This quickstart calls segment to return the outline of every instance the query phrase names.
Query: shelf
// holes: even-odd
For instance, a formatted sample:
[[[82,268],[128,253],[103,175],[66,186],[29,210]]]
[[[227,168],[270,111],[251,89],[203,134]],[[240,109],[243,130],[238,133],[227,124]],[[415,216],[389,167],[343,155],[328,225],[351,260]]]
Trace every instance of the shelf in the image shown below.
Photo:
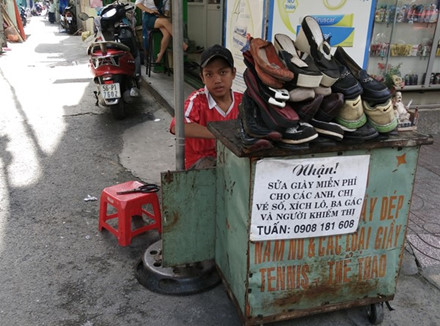
[[[376,3],[374,22],[370,45],[369,62],[367,70],[369,74],[384,78],[391,71],[399,75],[404,80],[416,75],[418,84],[409,85],[409,81],[400,91],[411,92],[419,92],[440,91],[440,84],[433,84],[426,86],[424,76],[429,76],[432,72],[440,71],[440,62],[435,55],[440,45],[439,39],[440,35],[438,11],[434,9],[430,0],[419,0],[413,1],[412,5],[396,0],[383,0]],[[411,21],[415,18],[419,21]],[[435,92],[431,95],[436,96]]]
[[[391,55],[390,58],[414,58],[427,59],[430,57],[428,56],[399,56],[395,56]],[[370,55],[370,58],[384,58],[384,60],[387,56],[388,55],[383,56],[377,55]],[[435,56],[439,58],[440,58],[440,56]]]
[[[401,26],[405,25],[412,26],[419,26],[426,25],[434,27],[437,23],[438,22],[415,22],[411,23],[407,22],[396,22],[396,25],[400,25]],[[376,24],[384,25],[388,25],[385,27],[391,27],[393,24],[393,22],[379,22],[375,21]]]
[[[427,87],[426,87],[423,85],[411,85],[405,86],[402,88],[396,88],[396,91],[404,91],[402,92],[409,91],[436,91],[440,90],[440,84],[432,84]]]

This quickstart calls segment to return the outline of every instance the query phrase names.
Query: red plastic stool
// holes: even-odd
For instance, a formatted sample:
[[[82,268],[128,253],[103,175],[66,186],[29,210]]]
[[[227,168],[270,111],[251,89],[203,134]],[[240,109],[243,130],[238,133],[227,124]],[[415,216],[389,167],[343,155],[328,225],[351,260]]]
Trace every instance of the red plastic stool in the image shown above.
[[[155,192],[147,193],[138,192],[136,193],[122,194],[118,195],[117,192],[126,191],[139,187],[144,184],[137,181],[130,181],[128,182],[104,188],[101,194],[100,202],[99,225],[99,231],[105,228],[116,236],[120,245],[125,246],[129,245],[133,237],[143,233],[149,230],[156,229],[161,233],[161,218],[160,207],[158,197]],[[141,216],[145,215],[154,221],[150,224],[146,225],[133,230],[131,226],[132,218],[134,215]],[[108,220],[118,218],[117,229],[107,223]],[[152,213],[146,210],[147,205],[152,205]],[[109,213],[109,207],[113,211]]]

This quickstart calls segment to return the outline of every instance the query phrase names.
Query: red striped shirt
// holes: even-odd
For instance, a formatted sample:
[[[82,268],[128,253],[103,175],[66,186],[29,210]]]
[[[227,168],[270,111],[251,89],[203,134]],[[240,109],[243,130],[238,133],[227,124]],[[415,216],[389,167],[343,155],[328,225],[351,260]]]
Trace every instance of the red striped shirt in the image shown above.
[[[203,126],[207,126],[207,123],[213,121],[219,121],[232,120],[238,118],[238,106],[241,102],[242,98],[242,94],[237,92],[232,91],[233,97],[233,102],[226,113],[220,108],[210,94],[206,87],[195,91],[187,98],[184,104],[184,123],[197,123]],[[201,158],[209,156],[216,157],[216,139],[196,138],[185,138],[185,169],[189,168]],[[175,124],[175,118],[173,118],[170,125],[171,129]]]

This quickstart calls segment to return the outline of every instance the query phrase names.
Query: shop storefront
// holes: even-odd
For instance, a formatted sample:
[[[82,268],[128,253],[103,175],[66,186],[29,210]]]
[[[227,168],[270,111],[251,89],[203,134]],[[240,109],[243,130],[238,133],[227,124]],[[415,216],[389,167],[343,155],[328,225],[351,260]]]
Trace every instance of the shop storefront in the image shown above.
[[[408,1],[395,1],[379,0],[376,5],[374,16],[374,26],[371,35],[370,53],[368,67],[369,72],[383,77],[389,84],[393,75],[399,75],[405,85],[401,90],[405,92],[404,96],[408,99],[413,99],[413,105],[438,107],[438,92],[440,88],[440,59],[439,44],[440,32],[438,26],[438,3],[426,0]]]
[[[246,34],[271,40],[276,33],[284,33],[295,39],[302,18],[308,14],[317,17],[325,35],[329,37],[331,46],[342,46],[351,57],[370,74],[389,83],[393,75],[401,76],[403,83],[400,89],[404,94],[406,101],[412,100],[412,106],[438,107],[437,95],[440,88],[440,54],[439,50],[440,30],[438,26],[438,4],[425,0],[409,2],[394,0],[352,1],[340,0],[336,1],[266,0],[251,1],[247,0],[221,0],[216,1],[221,8],[219,14],[224,15],[223,34],[223,44],[234,52],[239,76],[235,85],[237,89],[243,89],[243,83],[240,74],[245,68],[241,58],[241,50],[246,42]],[[192,19],[199,23],[208,22],[207,31],[211,26],[212,18],[200,20],[199,12],[195,12],[207,0],[188,3],[188,26],[193,26]],[[188,36],[198,41],[197,33],[188,28]],[[215,43],[207,39],[203,46],[208,46]]]
[[[271,41],[276,33],[285,33],[295,40],[302,18],[307,15],[312,15],[317,18],[324,33],[329,39],[332,46],[342,46],[351,57],[370,74],[389,83],[393,74],[401,77],[404,85],[400,90],[404,93],[405,103],[412,99],[412,107],[437,107],[438,103],[437,96],[440,89],[440,63],[438,46],[440,38],[440,30],[438,26],[438,5],[427,0],[419,0],[408,3],[396,0],[349,1],[345,0],[325,0],[319,1],[288,0],[184,0],[183,5],[184,37],[190,42],[190,50],[186,56],[186,62],[197,63],[201,50],[214,44],[223,44],[233,52],[238,73],[234,88],[243,91],[244,84],[241,74],[245,69],[240,50],[246,45],[246,34]],[[98,3],[106,4],[112,1],[89,1],[81,0],[82,11],[93,14]],[[88,21],[86,30],[91,30],[92,21]],[[139,25],[142,16],[137,15]]]

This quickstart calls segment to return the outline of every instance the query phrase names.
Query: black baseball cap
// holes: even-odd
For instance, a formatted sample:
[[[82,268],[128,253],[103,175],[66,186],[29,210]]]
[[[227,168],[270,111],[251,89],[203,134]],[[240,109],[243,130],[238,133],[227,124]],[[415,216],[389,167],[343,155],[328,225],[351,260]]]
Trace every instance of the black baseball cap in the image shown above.
[[[218,57],[222,58],[232,67],[234,67],[234,61],[232,55],[232,53],[226,48],[220,45],[216,44],[206,49],[201,55],[201,62],[200,66],[203,68],[213,59]]]

